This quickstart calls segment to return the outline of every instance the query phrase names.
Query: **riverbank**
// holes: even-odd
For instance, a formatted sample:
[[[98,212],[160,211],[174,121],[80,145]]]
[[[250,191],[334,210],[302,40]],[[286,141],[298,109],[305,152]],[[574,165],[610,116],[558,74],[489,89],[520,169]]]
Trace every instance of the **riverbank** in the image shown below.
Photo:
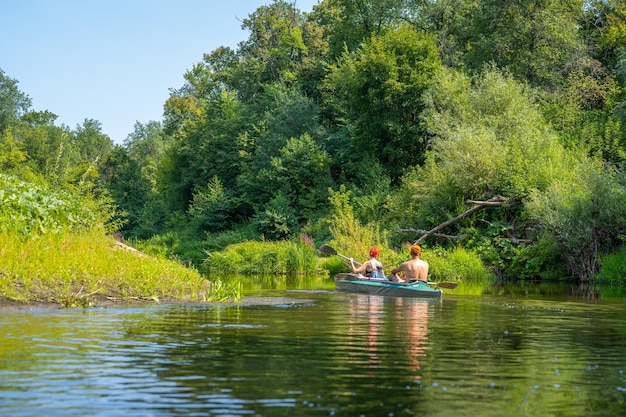
[[[144,254],[118,242],[103,232],[102,228],[96,227],[79,233],[70,232],[50,233],[34,238],[26,238],[14,233],[0,233],[0,294],[1,304],[17,308],[30,305],[45,306],[84,307],[113,305],[119,302],[124,303],[171,300],[216,301],[238,301],[241,297],[240,288],[234,285],[226,285],[218,280],[210,282],[196,270],[173,260]]]
[[[173,300],[163,300],[159,302],[147,299],[133,299],[117,300],[104,295],[93,297],[92,304],[89,308],[101,308],[124,307],[142,305],[176,304],[185,305],[220,306],[227,307],[240,306],[244,307],[259,306],[292,306],[312,303],[312,300],[287,297],[266,297],[254,296],[244,297],[241,301],[235,302],[200,302]],[[59,303],[42,301],[20,302],[0,295],[0,311],[13,311],[55,309],[67,308]]]

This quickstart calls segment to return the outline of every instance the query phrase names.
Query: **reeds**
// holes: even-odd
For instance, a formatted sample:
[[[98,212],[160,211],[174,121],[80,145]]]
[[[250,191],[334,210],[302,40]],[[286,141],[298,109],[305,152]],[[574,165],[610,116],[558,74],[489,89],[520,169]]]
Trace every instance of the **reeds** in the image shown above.
[[[291,241],[267,242],[250,241],[229,245],[225,250],[217,252],[209,252],[205,264],[207,271],[211,274],[221,274],[228,273],[265,275],[288,274],[313,274],[318,272],[318,262],[314,247],[309,243],[298,240]]]

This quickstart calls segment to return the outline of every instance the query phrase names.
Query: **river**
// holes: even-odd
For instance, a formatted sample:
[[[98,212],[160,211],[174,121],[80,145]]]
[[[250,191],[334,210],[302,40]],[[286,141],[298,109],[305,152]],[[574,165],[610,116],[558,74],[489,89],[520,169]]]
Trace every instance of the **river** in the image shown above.
[[[329,279],[248,278],[245,285],[247,296],[278,297],[278,302],[247,306],[175,304],[107,308],[11,311],[0,314],[0,414],[4,416],[397,416],[626,416],[626,299],[621,296],[603,296],[589,289],[567,286],[499,285],[476,284],[445,291],[441,300],[390,298],[337,292]]]

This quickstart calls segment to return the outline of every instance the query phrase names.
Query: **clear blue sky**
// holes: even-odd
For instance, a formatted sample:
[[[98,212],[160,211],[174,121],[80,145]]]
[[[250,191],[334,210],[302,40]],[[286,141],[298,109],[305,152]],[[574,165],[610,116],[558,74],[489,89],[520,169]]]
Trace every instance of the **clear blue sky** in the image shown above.
[[[161,121],[164,104],[168,97],[170,88],[178,89],[184,82],[183,75],[193,64],[201,61],[204,53],[209,53],[221,46],[236,48],[238,43],[248,38],[249,32],[241,29],[241,21],[261,6],[271,4],[269,0],[2,0],[0,16],[0,67],[7,76],[18,81],[18,89],[31,98],[34,111],[48,110],[58,115],[56,125],[64,124],[73,129],[87,118],[98,120],[102,125],[102,131],[117,143],[121,143],[134,129],[135,122]],[[296,0],[296,8],[309,13],[320,0]]]

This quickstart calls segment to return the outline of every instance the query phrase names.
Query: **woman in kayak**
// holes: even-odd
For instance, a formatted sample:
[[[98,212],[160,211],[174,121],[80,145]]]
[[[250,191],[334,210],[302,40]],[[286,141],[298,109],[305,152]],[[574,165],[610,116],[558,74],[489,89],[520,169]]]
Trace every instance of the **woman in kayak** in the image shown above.
[[[369,278],[380,279],[387,279],[383,271],[383,267],[381,263],[377,258],[380,252],[375,247],[370,249],[370,259],[365,262],[358,267],[355,266],[353,258],[350,258],[350,263],[353,273],[357,274],[361,274]]]

